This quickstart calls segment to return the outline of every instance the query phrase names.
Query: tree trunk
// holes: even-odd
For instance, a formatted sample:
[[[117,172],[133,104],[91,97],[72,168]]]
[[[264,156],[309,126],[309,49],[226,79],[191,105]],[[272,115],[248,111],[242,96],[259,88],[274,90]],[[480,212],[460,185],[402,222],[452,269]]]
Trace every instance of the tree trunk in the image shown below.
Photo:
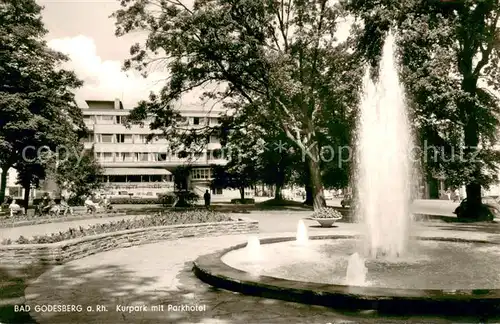
[[[477,163],[473,162],[473,180],[466,185],[467,204],[464,212],[461,216],[470,219],[482,219],[488,216],[488,210],[482,206],[481,191],[481,185],[478,181],[481,176],[481,171],[480,167]],[[478,149],[479,141],[479,125],[478,125],[474,102],[467,100],[462,100],[459,104],[460,111],[466,112],[465,113],[467,120],[464,130],[464,139],[466,158],[471,158]],[[476,89],[476,80],[471,77],[465,77],[461,86],[463,90],[473,96],[475,95]]]
[[[244,194],[244,189],[245,189],[244,187],[240,187],[239,190],[242,204],[244,201],[244,197],[245,199]]]
[[[275,189],[275,200],[283,200],[282,191],[282,187],[278,184],[276,184]]]
[[[29,204],[30,192],[31,186],[31,182],[25,182],[24,184],[23,182],[24,195],[23,199],[24,199],[22,208],[23,207],[25,208],[25,212],[27,213]]]
[[[275,200],[283,200],[282,191],[283,186],[284,188],[285,178],[285,172],[284,168],[281,163],[279,163],[277,169],[277,171],[275,181],[276,181],[275,186]]]
[[[2,204],[3,203],[5,199],[5,195],[7,183],[7,179],[9,167],[2,167],[2,172],[0,182],[0,204]]]
[[[319,159],[319,153],[317,145],[313,145],[310,152],[313,158],[308,159],[309,172],[310,178],[310,183],[312,191],[313,199],[313,207],[315,211],[323,207],[326,207],[326,202],[324,196],[321,175]]]
[[[311,159],[307,156],[306,155],[305,160],[303,173],[304,177],[304,184],[306,195],[305,199],[304,204],[308,206],[312,206],[313,204],[313,191],[311,185],[311,180],[309,168],[309,164],[308,160]]]

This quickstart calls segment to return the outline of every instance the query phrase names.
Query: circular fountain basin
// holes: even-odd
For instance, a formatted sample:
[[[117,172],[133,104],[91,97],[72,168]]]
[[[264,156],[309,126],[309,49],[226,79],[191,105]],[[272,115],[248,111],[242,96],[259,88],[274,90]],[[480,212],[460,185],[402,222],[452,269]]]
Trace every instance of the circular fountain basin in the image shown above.
[[[396,259],[366,259],[365,264],[368,269],[366,281],[363,285],[353,286],[345,281],[349,256],[361,250],[357,238],[346,236],[312,237],[306,245],[296,243],[295,238],[263,239],[257,251],[248,249],[244,244],[230,248],[224,251],[200,257],[195,263],[194,270],[198,277],[208,283],[218,287],[248,294],[341,308],[370,309],[377,309],[382,312],[471,313],[497,312],[500,301],[500,245],[483,241],[459,241],[440,238],[416,240],[412,244],[408,254]]]

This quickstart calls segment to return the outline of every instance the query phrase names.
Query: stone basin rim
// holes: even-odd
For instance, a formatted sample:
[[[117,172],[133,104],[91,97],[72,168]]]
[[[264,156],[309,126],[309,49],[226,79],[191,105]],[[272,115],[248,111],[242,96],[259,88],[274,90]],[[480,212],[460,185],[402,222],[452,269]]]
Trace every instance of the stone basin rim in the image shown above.
[[[462,313],[478,308],[482,309],[494,307],[496,313],[500,308],[500,289],[479,288],[473,289],[427,289],[347,286],[347,285],[317,283],[291,280],[267,276],[256,276],[244,271],[232,267],[222,261],[222,257],[229,252],[246,247],[246,243],[241,243],[216,252],[198,257],[193,263],[193,271],[198,278],[212,286],[249,295],[262,296],[270,298],[331,307],[365,309],[375,309],[392,311],[396,307],[418,312],[422,311],[446,313],[442,308],[446,305],[452,308],[454,313]],[[473,243],[499,245],[496,241],[457,238],[451,237],[413,236],[413,238],[425,241],[434,241],[464,243]],[[309,240],[346,239],[355,239],[362,235],[318,235],[310,236]],[[269,244],[294,241],[295,237],[261,238],[260,244]]]

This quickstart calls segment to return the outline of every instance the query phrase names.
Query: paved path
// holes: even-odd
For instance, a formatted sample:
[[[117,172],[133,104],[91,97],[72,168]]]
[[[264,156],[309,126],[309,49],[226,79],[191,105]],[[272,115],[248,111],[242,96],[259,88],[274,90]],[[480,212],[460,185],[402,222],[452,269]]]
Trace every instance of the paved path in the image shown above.
[[[348,314],[317,306],[312,306],[248,296],[216,289],[199,281],[191,272],[192,262],[197,256],[215,251],[236,244],[246,242],[247,235],[234,235],[213,238],[182,239],[111,251],[98,254],[55,267],[41,276],[25,290],[28,305],[57,304],[91,306],[95,309],[97,305],[104,305],[108,311],[103,312],[37,313],[32,311],[31,315],[41,324],[76,323],[219,323],[223,324],[234,323],[323,323],[426,323],[477,322],[477,319],[451,318],[403,317],[381,318],[372,313],[366,312]],[[496,225],[488,226],[489,231],[483,231],[484,225],[452,225],[439,223],[431,224],[414,224],[414,230],[423,236],[468,237],[470,239],[489,239],[500,240],[500,228]],[[306,220],[307,227],[316,234],[354,234],[360,231],[359,225],[342,223],[335,228],[327,229],[317,229],[314,222]],[[270,219],[277,219],[263,224],[260,238],[282,236],[294,236],[296,232],[280,233],[270,233],[273,227],[288,228],[288,223],[301,215],[292,215],[286,224],[272,215],[266,215]],[[128,313],[116,308],[120,305],[124,306],[143,305],[149,307],[162,304],[165,310]],[[168,311],[169,306],[191,305],[206,308],[201,311]]]
[[[94,306],[100,303],[107,307],[110,312],[94,313],[32,313],[39,323],[208,323],[369,323],[379,323],[381,318],[367,313],[357,314],[344,314],[325,308],[239,295],[231,292],[217,290],[199,281],[191,273],[192,262],[197,256],[246,241],[247,236],[226,236],[217,238],[185,239],[164,242],[102,253],[55,267],[42,275],[25,290],[29,304],[88,304]],[[260,221],[260,237],[294,236],[298,220],[310,215],[309,211],[266,211],[262,212],[252,212],[249,216]],[[0,236],[16,238],[20,235],[27,237],[66,230],[70,227],[76,227],[134,217],[117,217],[30,226],[0,230]],[[495,238],[500,229],[497,225],[457,224],[450,225],[437,223],[432,225],[435,235],[437,230],[442,235],[466,235],[470,238]],[[126,305],[138,303],[150,306],[155,304],[168,305],[192,304],[207,305],[205,312],[154,312],[130,313],[116,312],[116,305],[121,304]],[[423,213],[451,213],[457,205],[446,201],[423,201],[416,204]],[[339,223],[338,227],[326,230],[319,227],[314,221],[305,220],[310,234],[334,233],[353,233],[359,230],[356,224]],[[446,319],[412,317],[383,319],[383,323],[400,322],[410,323],[415,322],[450,322]],[[477,323],[477,318],[468,321]]]
[[[68,230],[70,228],[77,228],[81,226],[85,227],[91,225],[124,219],[128,219],[141,216],[129,215],[131,216],[123,216],[83,220],[60,223],[55,223],[35,225],[11,228],[0,228],[0,241],[4,239],[16,239],[22,235],[28,238],[39,235],[44,235]],[[262,232],[294,231],[297,225],[299,219],[310,216],[310,211],[296,211],[283,210],[279,211],[255,211],[251,212],[250,217],[254,218],[260,222],[260,228]],[[417,200],[414,204],[413,210],[418,213],[434,215],[454,216],[453,211],[458,204],[452,202],[441,200]],[[340,205],[340,199],[329,200],[329,204],[334,205]]]

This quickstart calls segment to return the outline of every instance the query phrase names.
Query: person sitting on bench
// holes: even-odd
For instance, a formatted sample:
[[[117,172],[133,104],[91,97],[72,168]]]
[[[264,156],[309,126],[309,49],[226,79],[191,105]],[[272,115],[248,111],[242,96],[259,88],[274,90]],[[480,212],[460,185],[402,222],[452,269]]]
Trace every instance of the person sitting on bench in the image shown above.
[[[94,213],[97,211],[97,204],[96,204],[92,201],[91,197],[87,197],[84,204],[86,208],[88,214],[89,212]]]
[[[48,193],[45,193],[40,203],[39,210],[40,216],[42,216],[48,214],[51,208],[52,208],[53,202],[51,198]]]
[[[68,212],[71,215],[73,215],[73,211],[72,209],[67,202],[65,198],[66,197],[61,197],[60,204],[60,208],[63,212],[63,216],[66,216]]]
[[[19,204],[18,205],[15,199],[14,199],[9,206],[10,213],[10,217],[12,217],[15,215],[19,214],[23,214],[23,208],[21,208]]]

